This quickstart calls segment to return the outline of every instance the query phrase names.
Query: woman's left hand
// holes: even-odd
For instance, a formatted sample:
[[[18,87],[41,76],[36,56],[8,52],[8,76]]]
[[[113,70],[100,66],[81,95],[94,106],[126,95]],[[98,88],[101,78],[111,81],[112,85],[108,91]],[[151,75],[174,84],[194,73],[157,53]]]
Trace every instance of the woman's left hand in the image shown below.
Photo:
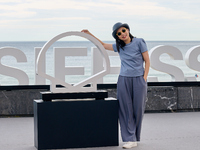
[[[147,81],[147,77],[143,77],[145,81],[146,83]]]
[[[150,61],[148,51],[144,52],[143,51],[142,55],[145,62],[145,65],[144,76],[143,76],[145,81],[147,82],[147,78],[149,70],[150,65]]]

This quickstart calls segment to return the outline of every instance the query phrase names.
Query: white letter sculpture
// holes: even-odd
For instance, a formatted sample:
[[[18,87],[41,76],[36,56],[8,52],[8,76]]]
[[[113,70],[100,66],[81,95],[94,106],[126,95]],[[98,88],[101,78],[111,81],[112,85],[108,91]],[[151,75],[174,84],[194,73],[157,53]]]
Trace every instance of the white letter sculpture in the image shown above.
[[[16,68],[5,65],[2,65],[1,62],[0,62],[0,74],[12,77],[17,79],[19,83],[19,85],[28,85],[29,83],[29,79],[27,74],[23,71]],[[27,58],[25,54],[20,50],[16,48],[10,47],[3,47],[1,48],[0,49],[0,61],[1,61],[2,57],[6,56],[6,55],[8,56],[12,56],[16,58],[17,62],[27,62]]]
[[[166,53],[172,58],[170,59],[179,60],[183,60],[183,58],[182,54],[180,50],[172,46],[167,46],[159,45],[161,46],[157,46],[151,49],[149,53],[150,57],[151,67],[152,68],[159,71],[169,74],[172,78],[172,81],[183,81],[185,80],[183,72],[181,69],[175,66],[161,62],[159,59],[160,55]]]
[[[198,57],[200,54],[200,44],[199,46],[195,46],[189,49],[186,54],[185,57],[186,65],[190,68],[196,71],[199,71],[200,73],[200,61],[198,61]]]
[[[94,84],[96,86],[93,86],[93,83],[95,83],[100,78],[101,78],[109,73],[110,69],[110,62],[107,54],[106,51],[103,46],[98,40],[91,36],[85,33],[81,32],[66,32],[61,34],[60,34],[55,37],[46,43],[42,48],[39,54],[37,59],[36,72],[38,75],[50,80],[51,81],[50,90],[52,93],[56,93],[75,92],[92,92],[97,90],[96,84]],[[80,82],[73,85],[69,84],[64,81],[51,76],[45,73],[42,67],[42,64],[45,59],[45,56],[46,52],[48,49],[53,43],[66,36],[79,36],[87,39],[91,41],[98,49],[101,53],[101,54],[104,59],[104,70],[103,70]],[[57,88],[56,85],[60,85],[65,86],[61,88]],[[89,85],[88,84],[92,85],[89,87],[84,87],[85,85]]]

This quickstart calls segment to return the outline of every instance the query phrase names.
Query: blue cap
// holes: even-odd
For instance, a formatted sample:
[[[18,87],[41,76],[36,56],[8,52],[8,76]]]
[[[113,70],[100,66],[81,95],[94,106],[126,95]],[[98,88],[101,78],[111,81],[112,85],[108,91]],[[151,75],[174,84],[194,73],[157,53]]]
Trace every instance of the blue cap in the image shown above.
[[[116,40],[117,36],[116,34],[117,30],[121,27],[124,27],[128,29],[129,29],[130,32],[130,30],[129,25],[125,23],[123,24],[120,22],[116,23],[113,27],[113,30],[112,35]]]

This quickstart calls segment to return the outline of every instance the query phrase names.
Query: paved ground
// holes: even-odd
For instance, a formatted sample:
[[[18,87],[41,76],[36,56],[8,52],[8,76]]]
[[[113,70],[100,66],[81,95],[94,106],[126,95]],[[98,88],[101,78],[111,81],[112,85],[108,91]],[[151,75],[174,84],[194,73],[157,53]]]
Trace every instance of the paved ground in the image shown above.
[[[133,150],[200,150],[200,112],[183,112],[181,113],[159,113],[145,114],[143,123],[143,127],[142,132],[141,141],[138,146]],[[0,150],[37,150],[34,146],[33,121],[33,117],[28,117],[26,118],[22,117],[20,118],[0,118]],[[117,147],[104,147],[96,148],[76,149],[72,150],[120,150],[123,144],[120,137],[120,145]]]

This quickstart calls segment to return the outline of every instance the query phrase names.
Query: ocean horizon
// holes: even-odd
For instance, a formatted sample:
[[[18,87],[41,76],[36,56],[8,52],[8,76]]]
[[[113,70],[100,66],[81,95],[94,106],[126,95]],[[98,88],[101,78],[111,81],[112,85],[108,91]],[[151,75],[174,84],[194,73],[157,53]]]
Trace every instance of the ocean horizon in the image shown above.
[[[71,58],[66,58],[65,66],[80,66],[80,65],[85,67],[85,76],[76,75],[66,76],[66,82],[71,83],[76,83],[91,75],[91,47],[95,47],[95,45],[89,41],[58,41],[51,46],[48,50],[46,56],[47,61],[46,70],[47,73],[52,76],[54,75],[53,62],[53,47],[87,47],[88,51],[88,56],[75,57]],[[21,50],[25,54],[27,58],[27,62],[23,63],[18,63],[13,56],[3,56],[1,59],[1,64],[14,67],[26,72],[29,78],[29,85],[34,85],[35,77],[35,68],[34,47],[42,47],[47,41],[0,41],[0,48],[5,47],[14,47]],[[183,72],[185,77],[196,77],[197,81],[200,81],[200,72],[190,69],[186,64],[184,58],[187,51],[194,46],[200,45],[200,41],[146,41],[147,46],[149,50],[156,46],[161,45],[165,45],[172,46],[178,48],[181,52],[184,60],[172,60],[169,55],[163,53],[160,57],[160,60],[165,63],[173,65],[179,67]],[[165,73],[150,68],[149,75],[150,76],[158,77],[159,82],[171,82],[171,76]],[[0,74],[0,85],[17,85],[18,81],[14,78]],[[104,78],[104,83],[117,83],[118,73],[113,75],[106,75]],[[111,65],[120,66],[120,62],[119,58],[112,56],[110,59]],[[111,44],[116,41],[103,41]],[[198,60],[200,63],[200,56],[198,56]],[[49,84],[48,80],[45,84]]]

